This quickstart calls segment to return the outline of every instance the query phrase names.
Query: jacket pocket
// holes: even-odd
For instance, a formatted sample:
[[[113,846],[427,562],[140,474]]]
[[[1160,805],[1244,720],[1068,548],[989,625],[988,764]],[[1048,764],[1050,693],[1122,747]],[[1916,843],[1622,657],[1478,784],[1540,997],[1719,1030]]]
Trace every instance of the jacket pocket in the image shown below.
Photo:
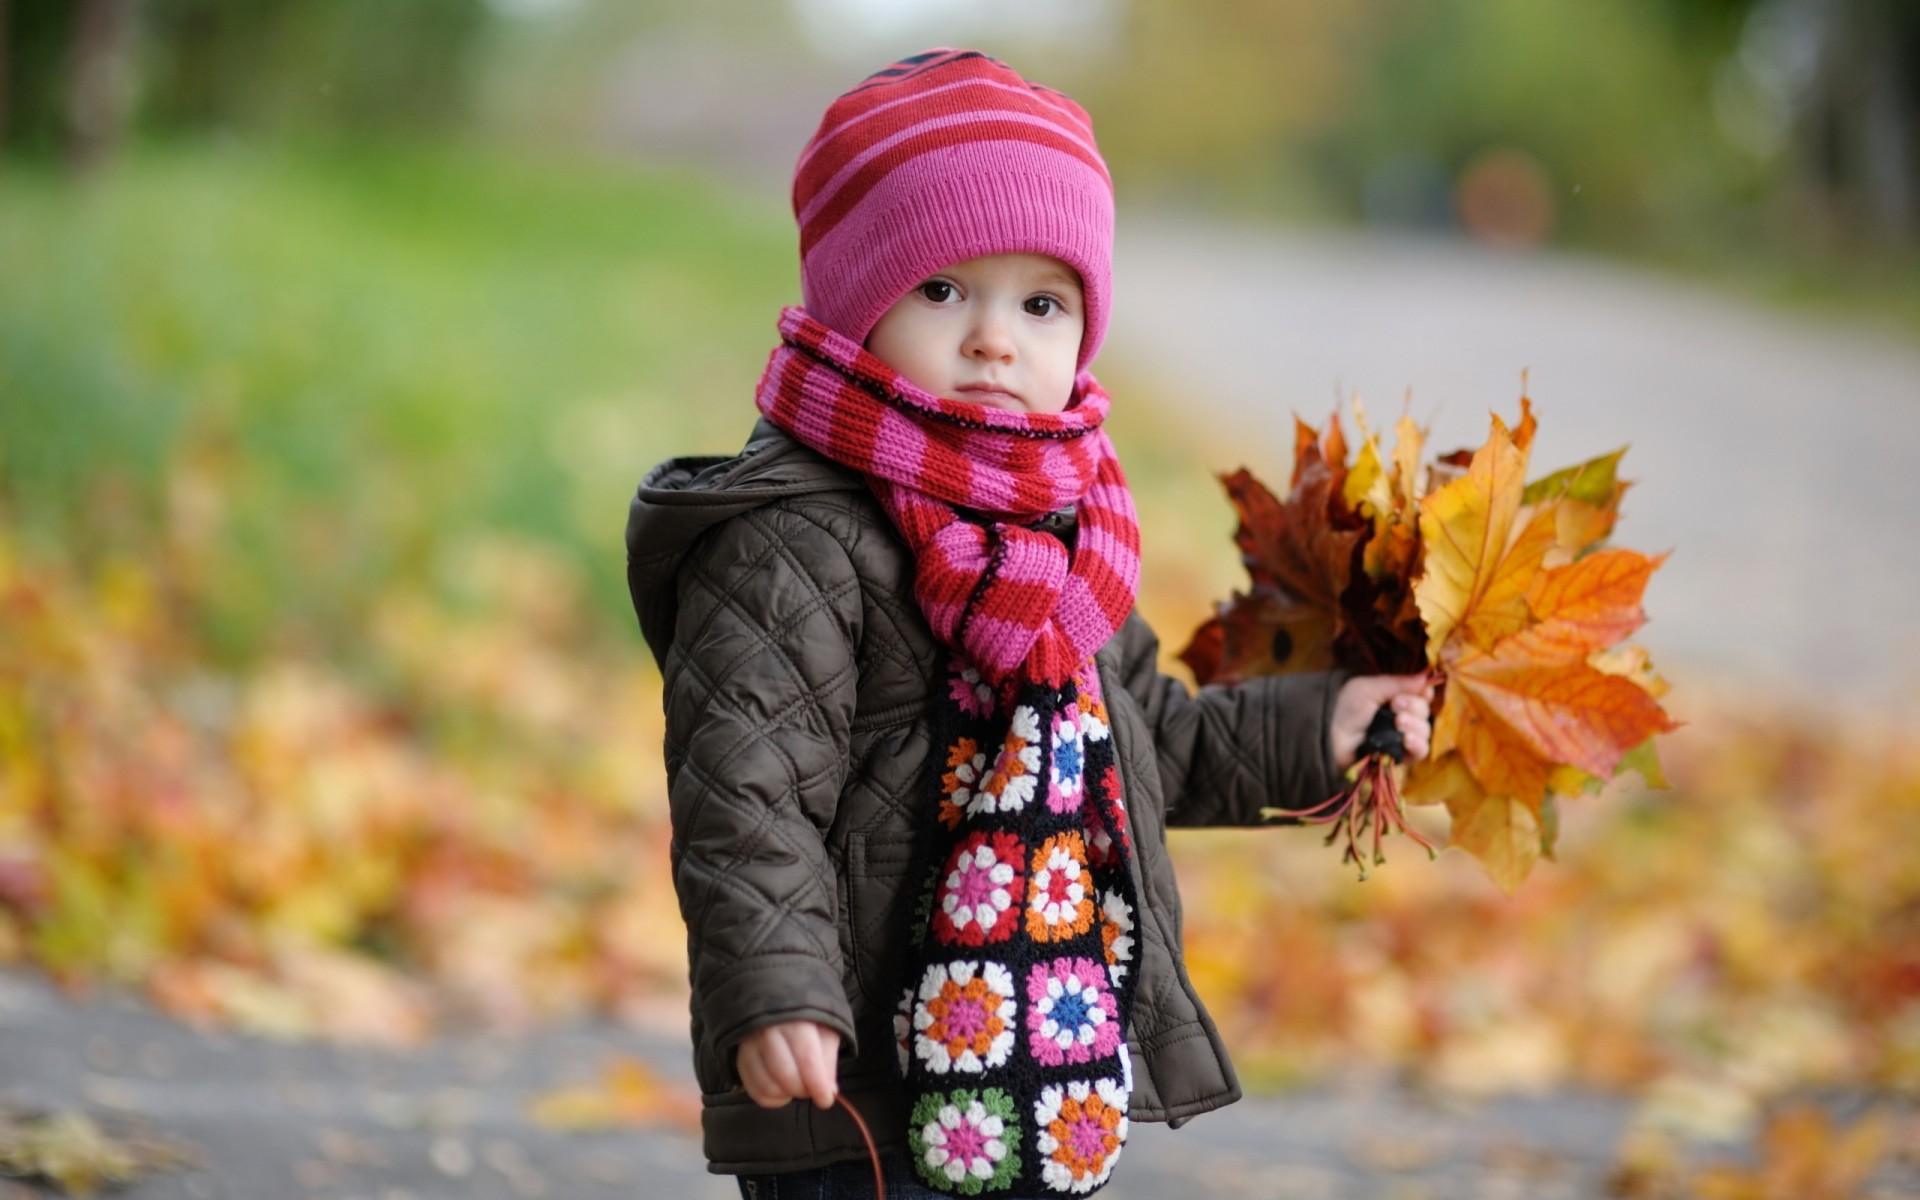
[[[852,943],[842,949],[854,966],[856,981],[869,1007],[890,1014],[904,982],[901,978],[914,895],[912,875],[919,862],[918,838],[910,831],[855,832],[849,840],[846,877],[848,922],[844,931]]]

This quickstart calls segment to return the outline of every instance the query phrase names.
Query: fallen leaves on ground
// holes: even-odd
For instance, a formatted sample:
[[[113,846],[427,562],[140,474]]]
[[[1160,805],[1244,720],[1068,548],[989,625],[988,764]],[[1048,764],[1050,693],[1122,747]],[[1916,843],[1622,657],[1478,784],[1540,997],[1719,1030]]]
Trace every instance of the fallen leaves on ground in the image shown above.
[[[1691,1163],[1684,1149],[1665,1136],[1640,1132],[1630,1136],[1607,1186],[1608,1194],[1623,1200],[1855,1200],[1865,1196],[1869,1179],[1889,1155],[1893,1123],[1883,1111],[1872,1110],[1851,1121],[1841,1121],[1811,1103],[1785,1103],[1768,1116],[1757,1139],[1754,1163]]]
[[[554,1089],[532,1099],[527,1107],[533,1120],[544,1127],[565,1132],[581,1132],[669,1124],[691,1131],[699,1128],[699,1098],[687,1088],[667,1081],[644,1062],[622,1054],[610,1057],[599,1076],[592,1081]]]
[[[1761,1161],[1753,1167],[1716,1166],[1702,1171],[1691,1184],[1699,1200],[1849,1200],[1856,1195],[1888,1150],[1889,1122],[1879,1114],[1869,1114],[1847,1128],[1839,1126],[1825,1112],[1808,1104],[1787,1107],[1769,1119],[1759,1141]]]
[[[443,582],[405,578],[366,600],[363,639],[349,662],[301,647],[296,639],[261,660],[222,667],[203,639],[216,592],[244,584],[218,572],[216,553],[166,528],[144,556],[89,561],[23,542],[0,514],[0,961],[27,958],[77,988],[96,978],[138,984],[175,1015],[279,1036],[415,1043],[447,1019],[504,1028],[596,1010],[640,1014],[673,1007],[684,992],[684,937],[669,877],[657,682],[634,643],[608,649],[628,628],[587,610],[579,572],[538,544],[495,537],[443,546],[436,565]]]
[[[157,1174],[194,1164],[194,1150],[179,1142],[118,1125],[107,1129],[84,1112],[68,1109],[49,1112],[27,1111],[0,1105],[0,1175],[50,1183],[67,1195],[90,1196],[107,1187],[128,1185]]]

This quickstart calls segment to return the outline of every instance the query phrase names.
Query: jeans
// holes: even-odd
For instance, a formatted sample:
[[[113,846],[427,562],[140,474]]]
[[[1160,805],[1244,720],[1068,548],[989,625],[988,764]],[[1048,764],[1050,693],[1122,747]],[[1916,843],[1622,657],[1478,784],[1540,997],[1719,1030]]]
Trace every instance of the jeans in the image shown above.
[[[743,1200],[876,1200],[873,1169],[870,1160],[861,1158],[814,1169],[773,1175],[741,1176],[738,1181]],[[949,1200],[947,1194],[927,1189],[902,1155],[889,1153],[882,1156],[887,1200]]]

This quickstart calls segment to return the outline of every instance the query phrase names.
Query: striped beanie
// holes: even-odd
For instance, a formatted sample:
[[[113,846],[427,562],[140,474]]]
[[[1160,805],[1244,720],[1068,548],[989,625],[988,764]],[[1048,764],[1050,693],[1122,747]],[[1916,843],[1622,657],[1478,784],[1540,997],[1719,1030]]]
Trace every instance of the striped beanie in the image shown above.
[[[811,317],[860,344],[889,306],[926,277],[957,262],[988,254],[1031,252],[1057,257],[1079,272],[1087,303],[1079,364],[1091,362],[1107,330],[1114,206],[1111,179],[1096,145],[1089,115],[1066,95],[1028,82],[1004,64],[979,52],[942,49],[908,57],[869,77],[832,103],[796,165],[792,202],[799,225],[803,303]]]

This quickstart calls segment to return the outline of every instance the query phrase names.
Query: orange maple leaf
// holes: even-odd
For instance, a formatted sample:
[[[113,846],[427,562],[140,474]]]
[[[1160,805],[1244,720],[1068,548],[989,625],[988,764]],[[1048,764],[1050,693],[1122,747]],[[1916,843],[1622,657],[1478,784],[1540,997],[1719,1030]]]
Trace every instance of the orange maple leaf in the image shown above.
[[[1528,632],[1502,642],[1493,653],[1468,652],[1449,667],[1446,700],[1435,723],[1433,743],[1436,754],[1457,747],[1468,769],[1489,793],[1508,796],[1537,807],[1554,764],[1569,764],[1604,780],[1612,777],[1622,757],[1649,737],[1676,727],[1654,698],[1628,678],[1603,672],[1583,660],[1536,658]]]
[[[1575,562],[1538,572],[1527,591],[1526,602],[1538,624],[1520,634],[1527,653],[1544,661],[1580,659],[1617,644],[1640,628],[1646,620],[1641,600],[1651,573],[1664,563],[1667,555],[1649,556],[1625,549],[1611,549],[1595,552]]]
[[[1425,571],[1412,588],[1428,631],[1428,660],[1445,672],[1448,688],[1435,720],[1433,750],[1436,759],[1454,754],[1478,792],[1428,776],[1409,789],[1420,799],[1445,798],[1456,822],[1454,843],[1476,855],[1508,890],[1526,874],[1540,850],[1542,806],[1556,777],[1610,779],[1626,754],[1674,726],[1633,666],[1607,668],[1590,661],[1644,624],[1641,596],[1652,573],[1665,560],[1626,550],[1600,550],[1548,567],[1549,555],[1569,556],[1588,547],[1594,529],[1609,524],[1623,486],[1614,476],[1616,453],[1528,487],[1522,483],[1532,431],[1532,411],[1523,403],[1522,422],[1514,434],[1495,416],[1487,443],[1473,454],[1465,472],[1420,502]],[[1563,509],[1575,504],[1588,506],[1569,539]]]

